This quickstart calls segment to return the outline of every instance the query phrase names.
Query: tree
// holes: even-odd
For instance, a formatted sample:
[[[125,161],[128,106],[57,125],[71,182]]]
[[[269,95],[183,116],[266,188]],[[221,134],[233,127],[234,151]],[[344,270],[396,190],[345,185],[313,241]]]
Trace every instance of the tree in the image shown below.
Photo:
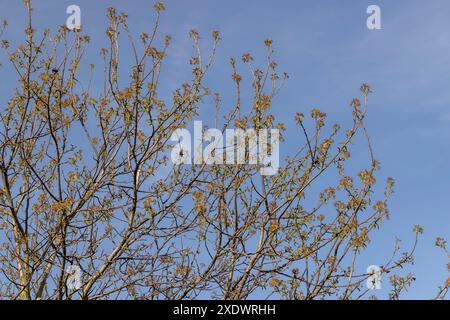
[[[54,36],[48,29],[41,34],[33,28],[31,3],[25,0],[28,17],[25,42],[13,50],[6,39],[1,42],[19,82],[16,90],[1,110],[0,195],[1,242],[0,265],[0,292],[2,297],[13,299],[100,299],[104,298],[189,299],[200,297],[232,299],[246,299],[256,294],[293,299],[335,298],[350,299],[367,297],[366,281],[372,274],[356,272],[357,259],[369,240],[369,236],[389,215],[387,201],[393,190],[394,181],[389,177],[383,196],[373,192],[379,165],[373,153],[368,132],[364,125],[370,89],[366,83],[361,86],[362,100],[353,98],[350,110],[353,124],[346,132],[337,125],[326,126],[326,114],[317,109],[311,111],[309,121],[301,112],[295,116],[297,128],[303,135],[302,145],[286,159],[275,176],[260,176],[258,165],[172,165],[168,156],[173,146],[169,140],[175,130],[189,125],[211,93],[206,86],[205,75],[211,70],[220,36],[216,30],[212,35],[213,49],[208,56],[201,55],[199,33],[193,29],[189,34],[196,52],[191,60],[192,78],[174,91],[170,101],[160,98],[160,77],[171,39],[167,35],[161,48],[157,46],[159,19],[165,5],[155,3],[155,23],[150,33],[142,33],[137,43],[128,28],[126,14],[108,9],[109,26],[106,32],[110,46],[100,50],[105,66],[103,91],[97,96],[91,93],[92,83],[80,64],[90,39],[79,30],[71,31],[62,26]],[[251,54],[243,54],[242,60],[251,76],[252,100],[250,106],[241,99],[242,79],[236,60],[231,59],[232,79],[236,87],[236,102],[224,118],[219,120],[220,94],[214,94],[217,127],[261,130],[267,128],[285,129],[270,112],[272,103],[287,74],[279,75],[271,41],[265,40],[267,63],[261,69],[254,67]],[[369,158],[367,167],[353,177],[344,166],[350,157],[351,142],[359,135],[366,138]],[[399,254],[399,247],[380,269],[383,275],[411,262],[415,244],[409,253]],[[121,41],[130,41],[132,50],[121,54],[131,55],[135,61],[128,78],[119,72]],[[411,278],[398,277],[392,298],[396,298]],[[80,285],[70,285],[74,265],[81,274]],[[321,178],[336,178],[333,185],[322,187]],[[98,71],[94,65],[89,66],[90,75]],[[86,143],[74,145],[75,136]],[[449,283],[439,293],[445,295]],[[422,232],[420,227],[415,228],[417,236]]]

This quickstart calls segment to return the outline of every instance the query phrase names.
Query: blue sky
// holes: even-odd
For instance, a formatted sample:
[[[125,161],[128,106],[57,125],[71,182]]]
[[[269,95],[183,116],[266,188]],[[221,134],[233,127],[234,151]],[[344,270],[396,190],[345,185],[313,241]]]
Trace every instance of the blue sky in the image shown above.
[[[191,55],[191,49],[187,34],[194,27],[207,38],[215,28],[221,31],[222,38],[212,75],[208,80],[210,87],[225,96],[231,85],[228,61],[230,57],[240,57],[243,52],[251,52],[257,61],[264,58],[263,40],[268,37],[272,38],[281,70],[286,70],[291,77],[273,104],[277,118],[290,124],[296,111],[306,112],[312,107],[320,107],[335,122],[348,122],[350,100],[359,94],[358,87],[365,81],[372,86],[373,92],[369,99],[368,129],[371,133],[375,152],[382,165],[382,177],[393,176],[396,180],[396,191],[391,200],[391,218],[373,238],[371,247],[365,252],[361,270],[372,264],[381,264],[389,254],[395,237],[403,239],[404,246],[410,244],[413,238],[411,230],[416,223],[425,227],[416,255],[416,264],[410,269],[418,277],[416,282],[404,298],[431,298],[447,277],[446,264],[448,260],[434,245],[434,239],[438,236],[448,237],[450,228],[450,82],[450,2],[443,0],[424,1],[418,0],[371,0],[316,0],[286,1],[246,0],[213,1],[209,0],[168,1],[161,23],[161,32],[171,34],[173,39],[167,76],[175,85],[183,80],[188,70],[186,63]],[[98,52],[105,42],[105,9],[110,6],[128,12],[132,31],[149,30],[153,21],[152,0],[117,1],[97,0],[41,0],[35,1],[35,26],[40,29],[64,24],[67,18],[66,7],[72,3],[81,6],[83,31],[93,37],[86,59],[88,63],[98,60]],[[10,24],[8,38],[13,41],[21,39],[23,34],[24,11],[21,1],[0,0],[0,19],[7,18]],[[366,26],[366,7],[375,3],[381,7],[382,30],[368,30]],[[296,132],[288,127],[288,140],[281,149],[290,147],[295,141]],[[2,85],[1,96],[8,94],[8,85]]]

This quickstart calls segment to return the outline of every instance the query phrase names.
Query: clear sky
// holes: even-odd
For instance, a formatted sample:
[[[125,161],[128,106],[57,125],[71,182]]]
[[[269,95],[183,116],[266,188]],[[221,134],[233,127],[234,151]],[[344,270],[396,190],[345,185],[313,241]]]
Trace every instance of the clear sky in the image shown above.
[[[221,31],[222,39],[212,76],[208,80],[212,89],[226,95],[230,85],[229,57],[239,57],[245,52],[251,52],[258,61],[264,57],[263,39],[272,37],[280,69],[288,71],[290,78],[274,102],[275,116],[291,125],[296,111],[306,112],[312,107],[318,107],[327,113],[334,122],[348,121],[350,100],[359,94],[360,83],[367,82],[373,89],[369,103],[368,128],[371,133],[375,152],[382,165],[382,177],[393,176],[396,181],[396,191],[391,200],[391,218],[375,235],[359,269],[364,270],[369,264],[381,264],[390,253],[396,235],[407,245],[413,241],[412,226],[419,223],[425,230],[416,253],[416,264],[411,268],[418,280],[403,298],[431,298],[448,275],[446,268],[447,258],[434,245],[434,239],[438,236],[450,237],[450,18],[450,2],[446,0],[425,1],[421,0],[305,0],[279,1],[257,0],[237,1],[199,0],[181,1],[167,0],[161,23],[161,32],[172,34],[173,42],[169,54],[171,61],[167,76],[174,84],[182,81],[191,52],[187,34],[194,27],[207,38],[215,28]],[[83,31],[93,37],[86,57],[87,63],[98,60],[98,52],[105,42],[106,8],[112,6],[129,13],[131,29],[135,31],[149,31],[153,20],[152,0],[111,1],[103,0],[35,0],[35,26],[40,29],[64,24],[67,18],[66,7],[72,3],[81,6]],[[22,39],[25,18],[22,1],[0,0],[0,19],[9,19],[8,38],[13,41]],[[368,30],[366,26],[366,9],[371,3],[381,7],[382,30]],[[8,93],[8,75],[1,71],[1,102]],[[290,138],[281,148],[289,148],[295,144],[295,133],[287,125]],[[380,296],[386,295],[386,282]]]

